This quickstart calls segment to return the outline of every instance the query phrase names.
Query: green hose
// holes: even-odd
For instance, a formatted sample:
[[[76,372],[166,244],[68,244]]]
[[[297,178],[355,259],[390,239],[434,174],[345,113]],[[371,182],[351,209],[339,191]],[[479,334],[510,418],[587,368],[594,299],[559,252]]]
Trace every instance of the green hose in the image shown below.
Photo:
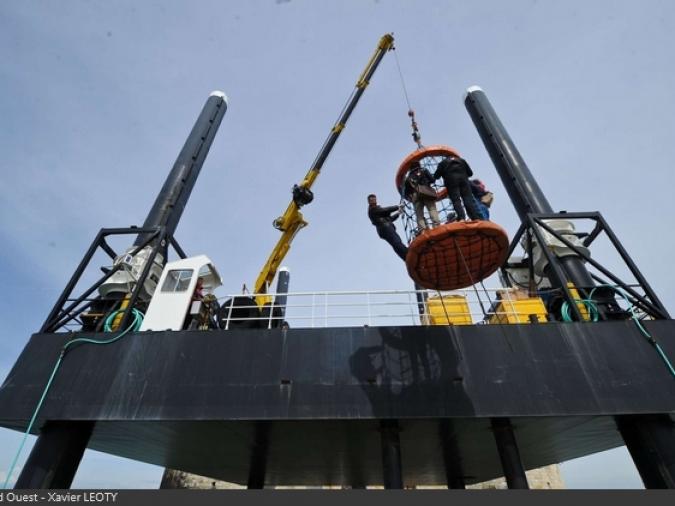
[[[588,297],[592,297],[596,289],[603,287],[608,287],[614,289],[628,304],[632,319],[640,331],[645,337],[649,343],[653,345],[657,351],[673,377],[675,378],[675,368],[661,347],[658,343],[642,324],[638,316],[636,306],[631,303],[625,291],[620,287],[614,287],[610,285],[600,285],[592,290]]]
[[[599,311],[597,306],[591,298],[587,299],[573,299],[575,304],[583,304],[586,308],[589,314],[590,320],[594,322],[599,321]],[[564,301],[561,307],[561,316],[564,322],[570,322],[574,321],[570,312],[571,305],[566,301]]]
[[[5,481],[2,488],[6,489],[19,457],[22,451],[28,436],[37,418],[39,412],[51,386],[58,370],[69,348],[73,345],[79,343],[85,343],[101,345],[107,345],[119,340],[131,331],[135,332],[139,330],[144,317],[143,313],[136,309],[132,309],[132,313],[134,318],[130,326],[115,337],[107,340],[98,340],[87,338],[76,338],[66,342],[62,348],[59,356],[39,401],[33,413],[18,450],[7,473]],[[126,310],[117,310],[110,315],[104,322],[104,328],[105,332],[111,332],[111,325],[117,315]]]
[[[675,378],[675,368],[661,347],[642,324],[638,316],[637,309],[635,305],[631,303],[626,292],[620,287],[609,285],[598,285],[590,291],[588,299],[574,299],[574,303],[583,303],[586,307],[593,322],[599,321],[599,311],[597,306],[593,300],[594,293],[600,288],[610,288],[620,295],[626,302],[632,319],[640,331],[650,343],[654,346],[673,377]],[[561,315],[564,322],[571,322],[573,320],[570,314],[570,305],[566,300],[561,307]]]

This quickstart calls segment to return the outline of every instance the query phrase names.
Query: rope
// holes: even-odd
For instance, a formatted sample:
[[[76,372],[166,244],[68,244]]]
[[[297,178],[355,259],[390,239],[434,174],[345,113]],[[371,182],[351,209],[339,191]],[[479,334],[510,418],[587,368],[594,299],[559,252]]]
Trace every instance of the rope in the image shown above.
[[[403,91],[405,99],[408,109],[408,115],[411,119],[412,137],[414,142],[417,144],[418,148],[422,148],[423,146],[421,142],[421,136],[418,125],[415,118],[415,113],[411,105],[408,94],[400,64],[396,51],[394,51],[394,55]]]
[[[440,291],[441,290],[437,290],[438,295],[441,301],[441,304],[446,318],[446,322],[449,326],[450,322],[450,318],[445,305],[445,301],[443,296]]]
[[[412,110],[412,108],[407,92],[404,79],[397,53],[394,47],[394,54],[397,67],[402,86],[403,91],[405,99],[406,102],[409,110]]]
[[[45,400],[63,360],[70,347],[75,344],[84,343],[103,345],[110,344],[121,339],[131,330],[136,331],[140,328],[144,314],[133,308],[134,319],[130,326],[117,336],[110,339],[101,341],[88,338],[75,338],[65,343],[60,352],[59,356],[48,381],[43,391],[39,401],[33,413],[18,449],[12,461],[2,488],[6,489],[19,457],[23,449],[28,436],[37,418],[39,412]],[[106,333],[110,329],[115,317],[125,310],[119,310],[112,313],[106,318],[105,323]]]
[[[493,307],[493,301],[490,297],[489,292],[485,286],[482,279],[481,281],[480,279],[480,284],[485,295],[487,299],[490,304],[491,310]],[[479,296],[479,301],[481,300]],[[485,314],[484,312],[484,316],[486,316]]]
[[[479,293],[475,285],[476,284],[463,254],[459,245],[456,238],[453,238],[454,243],[457,250],[461,258],[467,273],[472,284],[472,286],[475,292],[485,318],[487,316],[487,312],[480,297]]]

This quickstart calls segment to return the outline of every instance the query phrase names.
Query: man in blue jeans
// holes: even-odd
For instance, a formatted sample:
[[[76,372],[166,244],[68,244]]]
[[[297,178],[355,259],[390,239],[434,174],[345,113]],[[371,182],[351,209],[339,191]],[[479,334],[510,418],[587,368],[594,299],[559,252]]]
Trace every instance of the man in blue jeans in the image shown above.
[[[489,220],[490,215],[489,210],[489,205],[491,201],[488,196],[493,197],[492,193],[487,190],[483,182],[478,179],[470,180],[471,188],[478,209],[481,215],[483,220]]]
[[[371,193],[368,197],[368,215],[372,223],[376,228],[379,237],[389,243],[400,258],[405,261],[408,249],[397,234],[395,226],[393,222],[397,219],[400,213],[400,207],[396,206],[382,207],[377,204],[377,196]]]

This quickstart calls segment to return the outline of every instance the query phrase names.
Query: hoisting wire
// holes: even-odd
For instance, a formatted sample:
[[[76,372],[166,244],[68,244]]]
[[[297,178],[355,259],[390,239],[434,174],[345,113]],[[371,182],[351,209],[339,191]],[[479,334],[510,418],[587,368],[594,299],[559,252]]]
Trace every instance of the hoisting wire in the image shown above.
[[[443,310],[445,314],[446,322],[449,326],[451,323],[445,304],[445,301],[443,295],[442,295],[440,290],[436,290],[437,293],[441,301],[441,303]]]
[[[491,307],[492,307],[494,303],[490,296],[490,294],[483,281],[482,279],[480,282],[480,283],[484,293],[487,298],[488,302],[490,302]]]
[[[476,294],[477,298],[482,310],[484,317],[488,315],[483,304],[483,302],[475,285],[476,284],[463,254],[459,245],[456,238],[453,238],[454,243],[457,250],[461,258],[467,273],[472,284],[472,286]]]
[[[405,99],[408,109],[408,115],[411,119],[412,136],[413,140],[417,145],[420,150],[423,146],[421,142],[421,136],[418,125],[415,118],[415,113],[411,105],[408,94],[400,64],[395,48],[392,48],[393,50],[398,71],[402,87]]]

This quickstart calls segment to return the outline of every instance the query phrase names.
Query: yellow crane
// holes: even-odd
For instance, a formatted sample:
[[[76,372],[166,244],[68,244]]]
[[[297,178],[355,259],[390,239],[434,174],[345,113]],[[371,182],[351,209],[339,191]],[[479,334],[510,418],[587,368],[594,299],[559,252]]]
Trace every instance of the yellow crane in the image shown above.
[[[352,93],[309,170],[302,181],[293,187],[293,197],[284,214],[274,221],[274,227],[281,231],[282,235],[275,246],[257,278],[254,287],[254,293],[263,294],[267,293],[280,265],[287,253],[294,238],[300,229],[307,225],[299,209],[313,200],[312,186],[319,174],[323,165],[365,89],[386,52],[394,48],[394,39],[392,34],[385,34],[379,41],[377,48],[358,80]],[[261,307],[265,304],[271,302],[271,297],[259,294],[256,299],[257,304]]]

